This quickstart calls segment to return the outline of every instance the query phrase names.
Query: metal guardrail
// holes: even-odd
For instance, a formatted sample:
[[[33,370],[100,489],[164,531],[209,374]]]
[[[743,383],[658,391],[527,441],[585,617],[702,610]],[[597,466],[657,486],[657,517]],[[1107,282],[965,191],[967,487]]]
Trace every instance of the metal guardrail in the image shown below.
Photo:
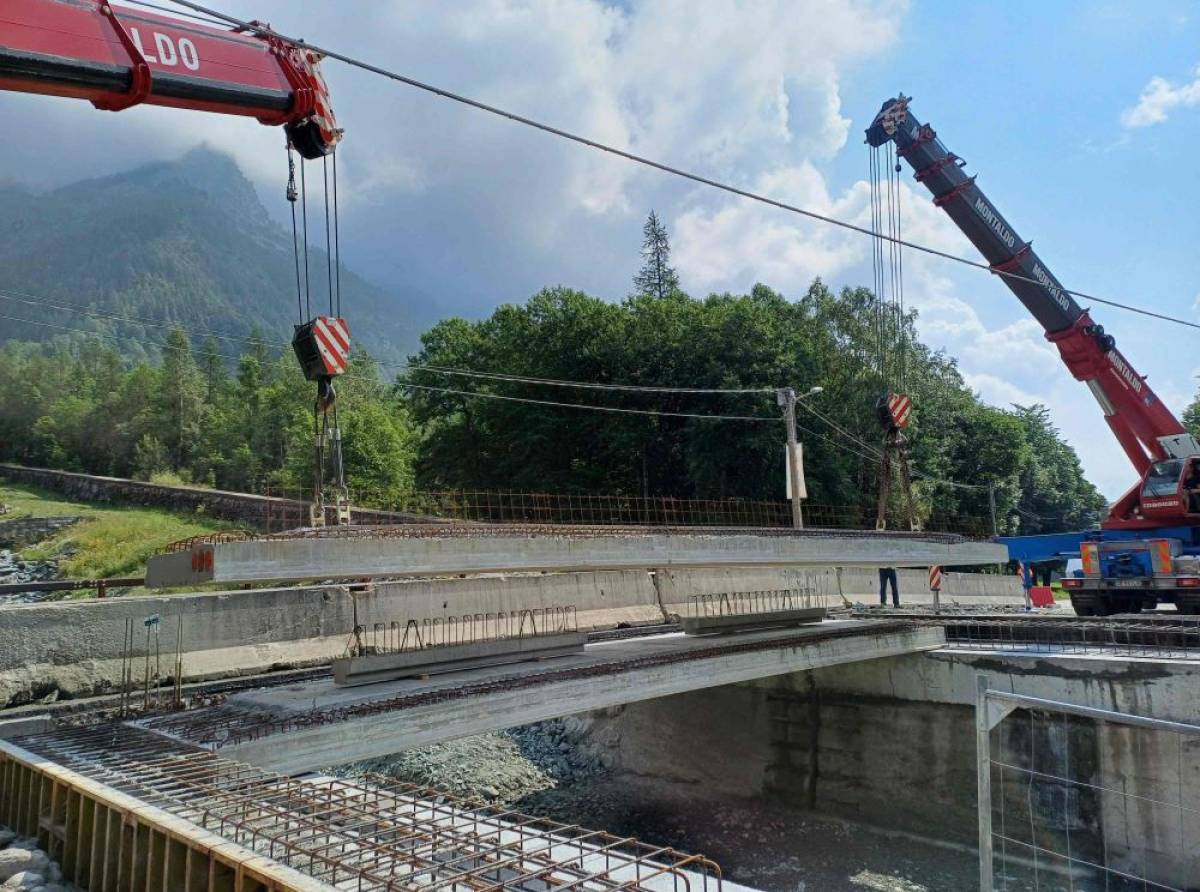
[[[138,587],[144,584],[144,577],[123,578],[58,580],[0,584],[0,596],[30,592],[56,592],[95,589],[99,598],[106,597],[108,588]]]

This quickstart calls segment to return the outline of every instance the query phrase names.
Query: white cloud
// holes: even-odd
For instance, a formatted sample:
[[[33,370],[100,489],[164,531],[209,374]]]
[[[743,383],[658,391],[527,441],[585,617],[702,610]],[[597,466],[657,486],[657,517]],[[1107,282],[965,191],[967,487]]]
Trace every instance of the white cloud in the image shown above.
[[[1193,71],[1193,79],[1189,82],[1175,84],[1160,76],[1152,77],[1143,89],[1136,104],[1121,113],[1121,124],[1127,128],[1141,128],[1165,122],[1172,110],[1200,105],[1200,65]]]
[[[877,59],[897,42],[906,11],[904,0],[707,0],[703,7],[681,0],[628,5],[592,0],[463,0],[445,5],[346,0],[337,4],[298,4],[284,0],[227,0],[231,14],[266,19],[282,30],[548,123],[863,225],[871,219],[867,184],[830,188],[825,163],[857,142],[862,116],[852,122],[842,104],[842,86],[858,66]],[[633,273],[642,218],[653,207],[670,223],[676,264],[689,291],[743,290],[758,280],[797,295],[818,275],[832,282],[871,282],[868,239],[754,203],[684,186],[669,177],[330,61],[325,68],[346,142],[339,156],[344,254],[350,263],[397,287],[428,292],[455,311],[477,311],[558,281],[619,298]],[[1132,476],[1084,387],[1071,379],[1035,325],[995,278],[905,251],[906,293],[924,340],[958,358],[967,381],[991,402],[1045,402],[1107,493]],[[0,115],[23,123],[6,136],[7,171],[47,185],[110,172],[153,159],[174,158],[201,141],[233,154],[277,212],[285,209],[282,134],[247,119],[147,108],[106,115],[79,101],[3,94]],[[920,188],[905,180],[901,190],[906,238],[972,259],[976,251]],[[1156,87],[1153,80],[1142,98],[1162,114],[1187,103],[1193,85]]]

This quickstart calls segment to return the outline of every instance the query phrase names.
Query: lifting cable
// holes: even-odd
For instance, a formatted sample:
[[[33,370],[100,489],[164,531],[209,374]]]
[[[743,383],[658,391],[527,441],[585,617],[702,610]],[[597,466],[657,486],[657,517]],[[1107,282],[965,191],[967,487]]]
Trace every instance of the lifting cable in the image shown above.
[[[306,321],[311,318],[311,293],[308,242],[307,195],[305,170],[306,164],[305,159],[301,158],[300,163],[301,183],[300,196],[302,212],[304,276],[305,300],[305,316],[302,322]]]
[[[295,204],[299,197],[295,177],[295,164],[291,140],[288,138],[286,146],[288,165],[288,179],[286,191],[286,195],[291,211],[291,218],[293,234],[293,248],[299,321],[302,325],[306,320],[300,274],[300,258],[296,211]]]
[[[336,316],[334,301],[332,235],[330,212],[330,189],[328,156],[324,156],[322,160],[323,166],[324,192],[325,234],[326,242],[327,280],[329,312],[330,316]]]
[[[340,262],[339,220],[338,211],[337,147],[332,151],[333,202],[334,237],[333,241],[334,253],[334,267],[337,304],[335,316],[341,317]]]

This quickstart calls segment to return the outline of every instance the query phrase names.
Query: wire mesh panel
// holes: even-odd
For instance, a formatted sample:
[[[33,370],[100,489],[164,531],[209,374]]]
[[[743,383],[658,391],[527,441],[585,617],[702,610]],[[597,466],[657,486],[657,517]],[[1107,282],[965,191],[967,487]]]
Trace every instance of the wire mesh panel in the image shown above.
[[[980,880],[984,892],[1127,892],[1188,892],[1200,883],[1200,727],[988,689],[986,678],[980,675],[976,707],[977,753],[979,774]]]

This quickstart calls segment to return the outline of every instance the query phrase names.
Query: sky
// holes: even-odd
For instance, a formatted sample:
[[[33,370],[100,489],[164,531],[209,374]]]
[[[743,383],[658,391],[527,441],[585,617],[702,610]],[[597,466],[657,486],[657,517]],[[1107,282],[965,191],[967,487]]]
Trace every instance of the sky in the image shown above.
[[[671,0],[607,3],[597,0],[456,0],[452,3],[284,0],[212,0],[230,14],[267,21],[284,32],[619,147],[851,222],[868,224],[867,156],[861,134],[884,100],[902,91],[1015,228],[1068,288],[1200,321],[1200,257],[1196,216],[1200,186],[1193,159],[1200,130],[1200,2],[1014,2],[993,5],[893,0]],[[343,258],[349,266],[401,293],[430,296],[445,312],[480,317],[501,303],[522,301],[543,287],[562,283],[615,301],[627,296],[638,264],[642,222],[653,208],[667,225],[682,286],[691,294],[748,290],[756,281],[798,297],[817,275],[833,286],[871,284],[869,239],[664,175],[328,60],[324,68],[345,140],[339,154]],[[1031,317],[995,276],[910,252],[905,255],[905,293],[924,341],[956,358],[968,384],[993,405],[1045,403],[1092,479],[1111,499],[1135,479],[1087,389],[1071,378]],[[286,167],[280,131],[240,118],[147,108],[111,114],[74,100],[0,93],[0,114],[7,122],[0,176],[40,188],[177,157],[201,142],[232,154],[281,217]],[[1098,305],[1093,313],[1166,403],[1180,414],[1198,387],[1195,331]],[[904,237],[971,259],[979,257],[905,169],[902,205]]]

